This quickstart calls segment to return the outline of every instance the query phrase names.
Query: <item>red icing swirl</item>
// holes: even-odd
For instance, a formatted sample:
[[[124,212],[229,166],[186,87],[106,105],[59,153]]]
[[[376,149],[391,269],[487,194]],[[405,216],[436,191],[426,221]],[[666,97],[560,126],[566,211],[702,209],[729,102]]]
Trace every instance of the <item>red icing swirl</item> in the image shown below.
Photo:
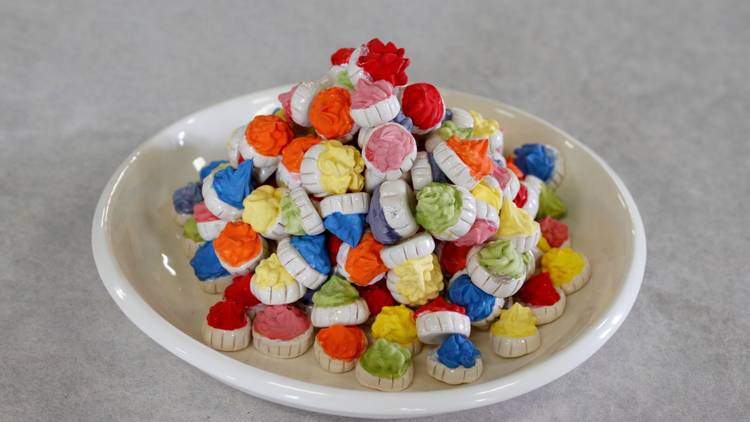
[[[209,310],[207,317],[207,321],[208,325],[214,328],[225,330],[233,330],[241,328],[248,324],[248,319],[243,306],[233,301],[223,300],[213,305]]]
[[[335,267],[337,264],[337,257],[338,251],[341,246],[343,242],[340,238],[330,233],[329,234],[326,244],[327,249],[329,254],[329,258],[331,262],[332,267]]]
[[[411,61],[405,56],[405,49],[399,48],[392,42],[385,44],[376,37],[367,43],[365,53],[358,58],[357,65],[361,67],[364,71],[368,73],[373,81],[381,80],[385,80],[389,82],[394,86],[403,86],[408,82],[408,78],[405,72]]]
[[[560,298],[559,293],[555,290],[549,273],[543,272],[534,276],[525,282],[517,294],[516,297],[519,301],[531,306],[549,306],[555,304]]]
[[[473,245],[468,245],[460,246],[453,242],[444,242],[441,247],[439,261],[441,266],[444,271],[450,274],[454,274],[466,268],[466,258],[468,253],[472,246]]]
[[[568,226],[565,224],[549,216],[547,216],[539,222],[542,235],[551,247],[558,248],[562,246],[565,241],[569,238]]]
[[[298,308],[292,305],[272,305],[264,308],[256,314],[253,323],[253,329],[259,334],[269,338],[283,341],[292,339],[304,333],[311,325],[309,318]]]
[[[374,317],[381,312],[382,308],[388,306],[395,306],[397,304],[387,287],[385,281],[381,281],[368,286],[358,287],[359,294],[366,301],[371,316]]]
[[[352,53],[356,49],[352,48],[340,48],[331,55],[330,59],[332,65],[342,65],[347,63]]]
[[[231,284],[224,290],[224,299],[230,301],[234,302],[246,308],[250,308],[261,303],[253,294],[250,288],[250,284],[252,273],[244,275],[234,276]]]
[[[428,129],[437,125],[442,121],[445,111],[445,107],[442,97],[436,87],[428,83],[417,83],[408,86],[404,89],[402,97],[402,110],[405,115],[412,119],[413,124],[418,128],[423,129]]]
[[[193,216],[196,222],[203,222],[216,221],[220,219],[209,211],[204,202],[200,202],[193,207]]]
[[[459,313],[465,315],[465,309],[458,305],[452,304],[448,302],[441,296],[440,296],[425,305],[422,306],[417,309],[414,314],[415,320],[420,314],[432,312],[446,311],[450,311]]]
[[[522,183],[519,185],[519,189],[518,192],[516,196],[513,200],[514,204],[519,208],[522,208],[526,202],[527,201],[528,193],[526,186]]]

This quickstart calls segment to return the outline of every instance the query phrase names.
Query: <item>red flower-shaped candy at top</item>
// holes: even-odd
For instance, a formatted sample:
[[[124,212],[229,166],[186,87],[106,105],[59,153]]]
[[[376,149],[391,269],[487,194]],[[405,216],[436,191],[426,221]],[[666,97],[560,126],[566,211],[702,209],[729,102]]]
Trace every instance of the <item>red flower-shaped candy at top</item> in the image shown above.
[[[551,247],[558,248],[562,246],[565,241],[569,238],[568,226],[565,224],[549,216],[547,216],[539,222],[542,235]]]
[[[352,53],[356,49],[352,48],[341,48],[334,52],[331,56],[330,60],[332,65],[342,65],[347,63]]]
[[[550,274],[546,272],[543,272],[534,276],[524,283],[522,287],[517,294],[516,297],[519,301],[531,306],[549,306],[555,304],[560,298],[560,296],[553,286]]]
[[[441,95],[435,86],[428,83],[416,83],[408,86],[404,89],[402,96],[402,111],[407,117],[411,118],[413,123],[417,128],[425,130],[432,128],[439,124],[443,119],[445,112],[445,106]]]
[[[371,316],[374,317],[378,315],[384,306],[395,306],[397,304],[383,280],[369,286],[357,287],[360,295],[366,302]]]
[[[405,56],[405,49],[399,48],[392,42],[385,44],[376,37],[366,44],[366,52],[359,57],[357,63],[364,71],[368,73],[373,81],[381,80],[385,80],[396,86],[403,86],[408,82],[408,78],[405,72],[411,61]]]
[[[523,183],[521,183],[518,192],[516,196],[513,200],[514,203],[517,207],[522,208],[525,204],[527,200],[528,195],[528,191],[526,187]]]
[[[250,288],[250,284],[252,273],[244,275],[234,276],[231,284],[224,290],[224,298],[227,300],[232,301],[241,305],[245,308],[249,308],[259,304],[260,302],[253,294]]]
[[[458,305],[447,302],[443,297],[440,296],[425,305],[422,306],[417,309],[414,314],[415,320],[420,314],[432,312],[448,311],[455,312],[462,314],[466,313],[464,308]]]
[[[217,303],[210,308],[207,317],[207,321],[208,325],[214,328],[225,330],[233,330],[244,327],[248,324],[248,319],[245,313],[245,308],[241,305],[232,301],[224,300]]]

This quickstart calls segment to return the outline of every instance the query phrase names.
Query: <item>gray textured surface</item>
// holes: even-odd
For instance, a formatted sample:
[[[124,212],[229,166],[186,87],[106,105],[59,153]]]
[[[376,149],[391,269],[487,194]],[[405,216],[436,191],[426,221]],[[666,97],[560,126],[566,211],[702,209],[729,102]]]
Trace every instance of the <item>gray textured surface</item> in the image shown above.
[[[179,117],[228,97],[320,74],[332,49],[377,36],[396,40],[413,58],[410,77],[496,98],[546,118],[594,148],[622,176],[640,207],[648,232],[649,258],[643,289],[629,319],[609,343],[578,369],[545,387],[508,402],[434,420],[638,420],[736,420],[749,418],[750,285],[747,274],[750,203],[750,118],[750,3],[745,1],[681,2],[504,2],[482,7],[456,3],[404,5],[348,2],[332,4],[192,2],[10,2],[0,2],[0,215],[0,335],[0,420],[236,420],[242,418],[317,420],[323,417],[271,404],[237,392],[203,375],[147,338],[118,310],[99,281],[90,252],[90,221],[99,192],[120,161],[145,138]],[[420,19],[428,9],[434,17]]]

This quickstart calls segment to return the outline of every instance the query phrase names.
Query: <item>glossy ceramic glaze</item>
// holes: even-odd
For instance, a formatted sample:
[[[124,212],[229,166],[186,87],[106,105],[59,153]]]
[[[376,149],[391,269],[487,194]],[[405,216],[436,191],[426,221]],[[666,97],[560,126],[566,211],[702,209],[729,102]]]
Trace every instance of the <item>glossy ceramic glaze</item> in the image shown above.
[[[172,353],[224,383],[264,399],[304,409],[351,416],[389,417],[437,414],[487,405],[514,397],[541,386],[572,370],[599,349],[619,328],[635,300],[642,280],[646,256],[645,233],[636,205],[617,175],[593,152],[567,134],[526,113],[491,100],[444,90],[447,105],[476,110],[499,121],[505,129],[506,153],[524,142],[543,142],[557,147],[565,157],[567,173],[559,192],[569,208],[568,222],[574,247],[586,254],[592,264],[593,276],[586,288],[568,298],[566,311],[559,320],[541,327],[542,345],[535,353],[516,359],[503,359],[492,353],[489,332],[476,330],[471,335],[483,354],[484,373],[475,383],[456,387],[440,383],[427,374],[426,357],[432,347],[426,347],[415,359],[415,382],[403,393],[383,393],[362,389],[352,373],[332,374],[320,368],[311,349],[298,359],[283,361],[265,357],[251,348],[230,354],[215,351],[201,343],[201,325],[208,308],[220,297],[204,293],[198,286],[184,253],[178,226],[172,221],[170,195],[174,189],[197,177],[197,170],[207,161],[226,157],[225,144],[232,130],[260,113],[269,113],[277,107],[276,96],[288,87],[279,87],[230,100],[186,117],[146,141],[126,159],[107,184],[98,203],[92,227],[92,244],[96,265],[106,287],[119,307],[140,329]]]

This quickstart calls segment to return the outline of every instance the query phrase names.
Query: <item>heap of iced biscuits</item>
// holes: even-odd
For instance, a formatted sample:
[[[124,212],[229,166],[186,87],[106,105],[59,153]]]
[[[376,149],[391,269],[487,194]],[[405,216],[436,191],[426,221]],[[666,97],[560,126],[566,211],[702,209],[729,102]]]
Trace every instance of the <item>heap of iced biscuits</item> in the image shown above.
[[[253,116],[228,136],[228,159],[209,163],[200,172],[200,179],[175,191],[172,200],[198,284],[206,293],[224,296],[209,309],[201,330],[205,343],[218,350],[233,352],[250,346],[273,358],[296,358],[311,349],[323,370],[340,373],[353,370],[362,386],[387,391],[407,389],[413,379],[413,361],[423,354],[430,376],[450,384],[473,382],[482,376],[483,360],[471,336],[490,335],[493,353],[502,358],[515,358],[534,352],[542,344],[537,326],[555,321],[564,313],[567,297],[583,287],[591,276],[588,258],[571,248],[567,225],[560,221],[567,209],[555,191],[565,176],[562,153],[550,145],[532,143],[504,152],[504,133],[499,121],[472,111],[446,105],[440,91],[428,82],[409,83],[405,72],[410,62],[401,47],[375,39],[355,48],[342,48],[332,54],[330,71],[320,79],[302,82],[278,96],[279,108],[271,114]]]

